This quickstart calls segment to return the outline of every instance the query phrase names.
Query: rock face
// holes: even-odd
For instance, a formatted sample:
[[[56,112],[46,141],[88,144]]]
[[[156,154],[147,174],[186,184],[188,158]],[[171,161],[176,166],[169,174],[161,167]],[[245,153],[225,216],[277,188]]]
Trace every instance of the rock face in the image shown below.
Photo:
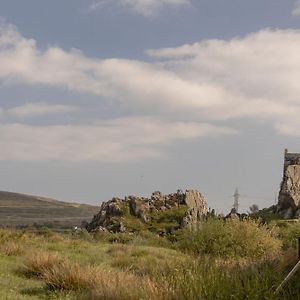
[[[294,153],[289,153],[286,149],[285,154],[284,173],[279,194],[278,202],[277,207],[277,211],[283,218],[288,219],[298,217],[300,216],[300,154]]]
[[[86,227],[88,231],[101,231],[118,232],[133,231],[147,229],[164,234],[186,226],[192,225],[203,219],[208,213],[208,208],[207,203],[201,193],[195,190],[187,190],[185,193],[179,190],[173,194],[163,195],[159,191],[152,193],[151,198],[138,197],[134,196],[129,196],[124,199],[114,198],[107,202],[102,203],[99,213],[95,215],[92,221]]]

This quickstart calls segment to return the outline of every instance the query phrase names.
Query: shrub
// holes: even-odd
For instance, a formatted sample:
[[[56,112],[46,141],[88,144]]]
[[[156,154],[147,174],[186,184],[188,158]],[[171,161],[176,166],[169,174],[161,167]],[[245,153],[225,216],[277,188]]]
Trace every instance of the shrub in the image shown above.
[[[300,223],[298,222],[293,222],[281,221],[277,223],[277,224],[279,228],[279,236],[281,239],[283,243],[283,249],[287,249],[290,247],[296,248],[298,239],[300,236]]]
[[[276,238],[274,229],[270,229],[266,226],[252,220],[230,220],[226,221],[211,219],[201,224],[201,225],[197,230],[190,230],[186,229],[179,233],[177,245],[180,249],[197,254],[208,254],[213,256],[217,256],[225,258],[234,257],[255,258],[259,258],[276,255],[280,252],[281,242]]]

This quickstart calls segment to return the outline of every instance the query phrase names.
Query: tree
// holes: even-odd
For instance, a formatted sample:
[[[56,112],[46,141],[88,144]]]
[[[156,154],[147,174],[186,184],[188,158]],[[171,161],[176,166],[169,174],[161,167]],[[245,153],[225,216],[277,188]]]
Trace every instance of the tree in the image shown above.
[[[258,205],[254,204],[249,207],[250,212],[247,213],[251,214],[254,214],[259,212],[259,208]]]

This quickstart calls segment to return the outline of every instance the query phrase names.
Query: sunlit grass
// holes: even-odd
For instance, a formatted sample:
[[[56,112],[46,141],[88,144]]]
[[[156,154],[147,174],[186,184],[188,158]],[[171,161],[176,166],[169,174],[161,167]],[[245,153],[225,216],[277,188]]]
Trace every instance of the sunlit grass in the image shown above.
[[[298,252],[293,248],[285,250],[281,247],[282,243],[281,237],[286,238],[289,234],[294,235],[294,231],[288,232],[288,227],[284,227],[284,235],[280,232],[282,228],[276,228],[251,221],[222,222],[210,219],[195,231],[184,231],[169,239],[159,237],[147,231],[132,235],[124,234],[106,234],[100,238],[88,237],[70,233],[66,235],[50,232],[46,234],[8,230],[0,230],[0,299],[142,299],[164,299],[168,300],[199,299],[300,299],[300,279],[298,274],[289,282],[280,295],[275,296],[274,291],[296,262]],[[236,232],[230,232],[229,227]]]

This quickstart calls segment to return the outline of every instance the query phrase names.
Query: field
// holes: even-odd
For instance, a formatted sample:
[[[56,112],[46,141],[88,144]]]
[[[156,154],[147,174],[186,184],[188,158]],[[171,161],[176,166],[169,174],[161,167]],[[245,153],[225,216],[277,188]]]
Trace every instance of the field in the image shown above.
[[[95,214],[99,211],[99,207],[89,205],[63,202],[52,199],[8,192],[0,192],[0,214],[1,226],[33,226],[31,225],[40,226],[45,225],[59,227],[65,227],[80,226],[82,221],[86,220],[90,221],[94,214]]]
[[[79,230],[62,233],[57,233],[45,228],[33,231],[0,229],[0,299],[175,299],[300,299],[300,286],[299,275],[295,276],[277,296],[274,291],[297,261],[296,239],[300,234],[300,224],[281,222],[265,225],[253,220],[236,221],[224,221],[212,219],[202,224],[199,228],[191,230],[182,230],[169,237],[160,237],[145,230],[134,234],[123,234],[97,233],[92,235],[84,230]]]

